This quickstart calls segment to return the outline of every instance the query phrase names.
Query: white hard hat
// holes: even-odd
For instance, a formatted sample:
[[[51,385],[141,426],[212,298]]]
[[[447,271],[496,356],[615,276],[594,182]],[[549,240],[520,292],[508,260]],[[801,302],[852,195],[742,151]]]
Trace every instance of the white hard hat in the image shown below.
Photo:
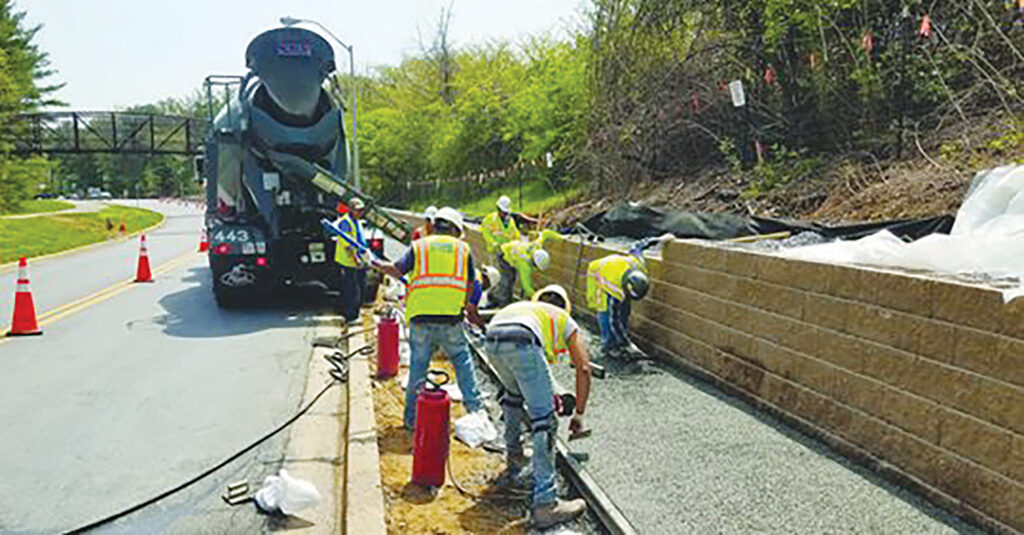
[[[557,295],[564,304],[564,308],[566,312],[571,313],[571,303],[567,292],[561,285],[553,284],[545,287],[535,292],[532,298],[533,302],[539,302],[544,301],[542,298],[545,294],[552,293]]]
[[[542,271],[547,269],[550,264],[550,257],[548,253],[543,249],[538,249],[533,252],[532,257],[533,262],[536,267]]]
[[[497,201],[496,205],[499,210],[503,212],[511,212],[511,200],[507,195],[502,195]]]
[[[434,218],[435,225],[438,220],[443,220],[449,222],[458,228],[459,232],[463,233],[463,219],[461,214],[453,208],[447,206],[438,210]]]
[[[495,287],[498,283],[500,279],[500,273],[498,269],[492,266],[487,265],[482,268],[483,273],[487,278],[491,287]]]
[[[425,211],[425,216],[428,221],[432,221],[438,212],[438,208],[433,205],[428,206]]]
[[[349,204],[351,209],[356,210],[360,210],[365,208],[365,203],[361,199],[357,198],[353,198]]]

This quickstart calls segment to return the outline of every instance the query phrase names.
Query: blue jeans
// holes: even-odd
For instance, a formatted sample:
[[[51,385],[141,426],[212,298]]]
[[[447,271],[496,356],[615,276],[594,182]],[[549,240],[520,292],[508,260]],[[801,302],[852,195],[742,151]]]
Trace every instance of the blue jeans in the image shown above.
[[[631,305],[628,299],[620,301],[608,294],[606,310],[597,314],[601,337],[602,351],[607,352],[616,348],[628,345],[630,341],[628,334],[629,317],[631,313]]]
[[[420,322],[410,322],[409,342],[410,350],[409,381],[406,391],[406,404],[404,416],[405,428],[414,429],[416,420],[416,402],[419,389],[424,384],[432,355],[439,346],[453,363],[457,383],[462,393],[464,406],[468,411],[473,412],[483,408],[478,389],[475,380],[473,363],[468,348],[468,343],[463,334],[461,323],[452,324]]]
[[[556,488],[554,450],[557,423],[554,413],[553,400],[554,386],[543,348],[536,344],[524,341],[489,341],[486,348],[505,391],[506,399],[502,400],[503,419],[505,430],[504,435],[507,456],[522,455],[523,448],[521,438],[523,419],[522,401],[526,406],[526,411],[530,418],[533,449],[532,461],[533,485],[532,499],[534,507],[556,501]],[[509,397],[519,402],[509,402]]]
[[[341,283],[339,299],[339,308],[346,320],[350,322],[358,319],[360,309],[363,303],[366,280],[366,270],[363,269],[341,266]]]

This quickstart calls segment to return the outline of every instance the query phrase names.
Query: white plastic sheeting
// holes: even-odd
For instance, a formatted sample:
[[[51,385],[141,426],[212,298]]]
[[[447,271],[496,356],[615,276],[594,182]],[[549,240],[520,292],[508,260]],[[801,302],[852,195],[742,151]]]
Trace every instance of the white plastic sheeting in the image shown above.
[[[888,231],[883,231],[855,241],[839,241],[796,248],[780,252],[780,256],[817,262],[866,265],[949,274],[962,274],[995,278],[1024,278],[1024,166],[1005,166],[976,174],[968,195],[958,211],[955,224],[949,235],[935,234],[910,243],[904,242]],[[1019,286],[1003,290],[1004,301],[1008,302],[1024,294],[1024,287]]]

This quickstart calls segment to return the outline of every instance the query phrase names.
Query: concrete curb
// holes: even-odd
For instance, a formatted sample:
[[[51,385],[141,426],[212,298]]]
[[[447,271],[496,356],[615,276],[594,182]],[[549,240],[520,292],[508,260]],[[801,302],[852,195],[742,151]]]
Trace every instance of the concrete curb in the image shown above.
[[[356,535],[382,535],[387,533],[386,522],[373,401],[373,385],[368,357],[360,355],[349,360],[350,366],[348,397],[348,425],[346,435],[347,450],[344,500],[344,533]],[[349,353],[368,343],[364,335],[356,335],[349,339]]]
[[[126,235],[95,242],[79,246],[74,248],[38,256],[27,258],[34,263],[60,257],[74,253],[83,251],[103,245],[130,240],[142,234],[163,226],[166,221],[166,216],[159,212],[153,212],[159,214],[161,217],[157,223]],[[18,260],[4,264],[0,264],[0,273],[6,273],[17,268]]]
[[[347,419],[347,383],[329,389],[311,410],[293,424],[289,436],[282,467],[294,476],[311,482],[320,491],[323,498],[317,506],[300,514],[305,523],[288,529],[297,533],[324,534],[340,532],[343,519],[341,506],[343,466],[345,462],[344,431]],[[314,347],[311,352],[303,398],[299,406],[305,406],[332,380],[329,374],[331,367],[322,356],[334,352],[327,348]],[[314,337],[330,335],[328,328],[334,325],[320,324],[314,330]]]

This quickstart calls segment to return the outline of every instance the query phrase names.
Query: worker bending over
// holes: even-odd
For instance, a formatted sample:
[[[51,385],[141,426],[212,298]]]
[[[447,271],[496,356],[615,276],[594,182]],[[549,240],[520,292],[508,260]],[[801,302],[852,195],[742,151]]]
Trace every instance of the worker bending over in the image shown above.
[[[478,309],[489,308],[489,296],[490,290],[496,287],[500,278],[500,274],[498,270],[492,266],[483,266],[476,271],[477,274],[472,295],[470,301]],[[481,326],[482,322],[473,321],[471,317],[471,321]]]
[[[524,297],[528,298],[534,294],[532,277],[534,268],[543,271],[547,269],[550,264],[550,257],[548,253],[543,247],[546,242],[553,238],[560,238],[559,233],[549,230],[543,230],[537,240],[529,241],[519,239],[508,242],[501,246],[497,260],[501,276],[499,284],[493,293],[493,305],[498,306],[504,306],[512,302],[516,279],[520,283]]]
[[[416,400],[419,388],[425,380],[431,357],[437,348],[442,348],[453,364],[458,385],[463,395],[464,405],[468,412],[474,412],[483,408],[475,380],[473,364],[461,325],[464,311],[472,318],[476,317],[476,305],[469,301],[475,282],[475,274],[469,245],[461,240],[463,222],[461,214],[451,207],[439,209],[434,219],[434,234],[415,241],[408,252],[394,264],[373,263],[375,268],[397,279],[411,272],[408,288],[406,313],[410,326],[409,338],[410,354],[409,378],[406,394],[404,425],[409,430],[414,430],[416,421]]]
[[[540,290],[533,301],[516,302],[500,310],[490,322],[487,329],[486,348],[501,384],[500,400],[505,430],[506,458],[511,475],[519,472],[526,464],[521,437],[524,413],[529,416],[529,427],[532,439],[532,468],[533,480],[531,520],[535,527],[542,529],[573,519],[584,512],[586,505],[582,499],[564,501],[557,498],[554,456],[557,425],[553,400],[555,386],[549,366],[570,356],[576,372],[576,409],[569,426],[571,434],[584,430],[583,418],[590,390],[590,368],[589,359],[579,327],[570,315],[571,305],[567,294],[561,286],[553,285]]]
[[[643,354],[631,341],[628,332],[632,301],[642,299],[647,294],[649,287],[649,279],[643,251],[656,244],[670,240],[673,236],[668,233],[656,239],[648,238],[634,243],[631,247],[628,255],[612,254],[588,263],[586,296],[588,307],[596,311],[601,336],[602,354],[606,356],[617,356],[623,353],[627,355]]]
[[[487,253],[496,259],[500,253],[500,247],[506,243],[520,238],[520,233],[516,225],[515,220],[511,213],[511,201],[509,197],[503,195],[496,201],[497,211],[488,214],[481,222],[481,228]]]
[[[341,282],[338,308],[348,323],[353,323],[357,321],[359,316],[359,311],[363,302],[366,277],[366,263],[363,256],[357,248],[341,238],[336,238],[335,262],[341,266]],[[337,228],[353,242],[368,250],[368,246],[364,237],[362,219],[365,206],[361,199],[355,198],[350,201],[347,211],[344,204],[338,203],[339,218]]]

